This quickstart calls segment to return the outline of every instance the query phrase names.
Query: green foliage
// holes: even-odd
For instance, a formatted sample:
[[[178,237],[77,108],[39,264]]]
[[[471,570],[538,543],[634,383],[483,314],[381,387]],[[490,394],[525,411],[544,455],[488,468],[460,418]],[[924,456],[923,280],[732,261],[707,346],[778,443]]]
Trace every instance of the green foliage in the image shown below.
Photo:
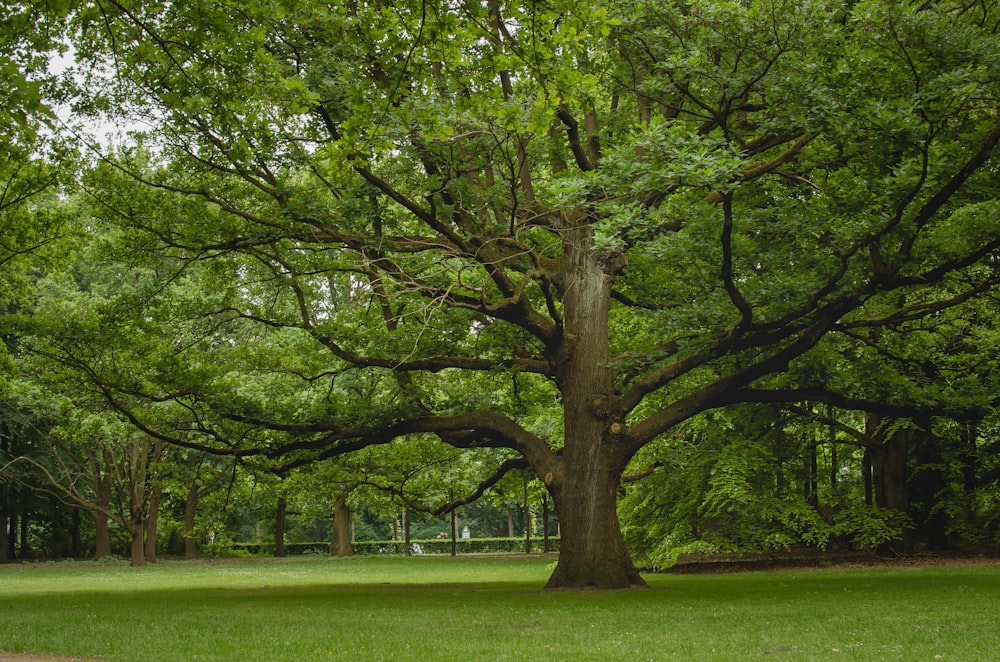
[[[858,505],[839,509],[834,518],[833,529],[835,534],[849,538],[860,547],[873,548],[901,538],[903,531],[912,526],[912,520],[904,513],[888,509],[875,509]]]
[[[777,411],[761,407],[745,407],[726,415],[718,414],[690,422],[672,443],[664,444],[639,458],[637,462],[659,461],[664,467],[635,484],[630,484],[620,507],[627,540],[633,545],[641,562],[655,568],[667,568],[686,558],[725,553],[754,554],[809,548],[830,550],[873,549],[901,540],[915,525],[909,514],[865,504],[862,455],[843,443],[837,443],[837,466],[832,469],[824,463],[835,461],[829,447],[831,421],[818,425],[805,418],[781,417]],[[811,453],[816,451],[819,475],[811,473]],[[853,441],[834,434],[833,442]],[[936,495],[943,503],[954,503],[942,494]],[[831,471],[837,484],[829,484]],[[828,443],[817,447],[817,438]]]

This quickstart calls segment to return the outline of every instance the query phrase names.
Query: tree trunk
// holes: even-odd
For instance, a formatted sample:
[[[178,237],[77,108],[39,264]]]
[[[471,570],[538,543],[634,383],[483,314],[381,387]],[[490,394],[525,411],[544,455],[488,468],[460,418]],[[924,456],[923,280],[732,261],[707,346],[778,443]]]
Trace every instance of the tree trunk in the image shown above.
[[[882,440],[868,449],[871,463],[875,502],[876,507],[896,510],[903,513],[909,513],[910,503],[908,486],[911,431],[905,427],[898,427],[886,436],[878,430],[881,422],[875,415],[869,415],[865,425],[873,432],[867,436],[876,441]],[[913,530],[906,530],[900,539],[886,543],[879,548],[882,553],[891,553],[911,549],[913,545]]]
[[[869,507],[873,505],[874,501],[873,468],[872,467],[872,449],[866,446],[863,453],[862,460],[862,470],[864,498],[865,504]]]
[[[199,499],[199,487],[197,477],[194,477],[189,487],[185,501],[184,531],[185,559],[194,559],[197,555],[197,545],[194,533],[198,499]]]
[[[95,545],[94,558],[98,559],[110,556],[112,552],[111,547],[108,517],[104,512],[98,511],[93,511],[92,515],[95,525]]]
[[[911,431],[912,452],[915,462],[915,468],[911,475],[908,487],[911,514],[917,524],[915,533],[918,540],[927,544],[930,549],[949,549],[952,545],[948,535],[949,518],[945,511],[936,508],[936,504],[942,499],[942,494],[949,490],[949,482],[944,470],[945,462],[941,447],[940,438],[934,434],[930,417],[923,417],[915,420],[920,429]]]
[[[141,519],[130,521],[128,527],[131,539],[130,566],[139,567],[146,565],[144,536],[145,532],[145,526]]]
[[[608,368],[608,323],[610,307],[611,279],[605,269],[614,269],[609,259],[598,260],[587,248],[593,244],[587,227],[568,232],[564,244],[568,266],[564,274],[565,340],[558,359],[557,382],[563,397],[565,445],[561,456],[554,461],[551,473],[544,467],[535,467],[552,495],[560,517],[561,531],[561,550],[557,565],[547,584],[547,588],[622,588],[645,584],[632,562],[621,532],[617,510],[617,493],[621,476],[629,459],[626,425],[614,390],[613,375]]]
[[[95,503],[97,507],[92,513],[95,524],[95,559],[104,558],[112,554],[108,516],[112,495],[112,482],[109,475],[98,475],[94,477],[95,497]]]
[[[807,503],[814,508],[818,508],[819,503],[818,494],[818,453],[817,444],[810,442],[808,449],[806,461],[806,479],[803,491]]]
[[[274,557],[285,557],[285,535],[286,513],[287,503],[286,498],[283,496],[278,499],[276,516],[275,539]]]
[[[529,485],[527,480],[524,481],[524,493],[523,510],[525,526],[525,539],[524,550],[525,554],[530,554],[531,548],[531,534],[532,532],[530,503],[529,498]]]
[[[961,460],[963,492],[966,505],[964,516],[966,524],[973,524],[976,516],[975,497],[978,490],[978,452],[976,443],[978,436],[978,421],[971,421],[962,425],[960,434],[961,448],[959,456]]]
[[[14,558],[10,546],[10,519],[13,509],[11,495],[11,489],[5,481],[0,480],[0,562],[5,562]],[[0,436],[0,458],[10,457],[10,437],[7,433]]]
[[[8,505],[8,487],[4,484],[0,483],[0,562],[5,562],[10,560],[9,540],[9,528],[10,509]]]
[[[450,514],[451,532],[451,556],[457,556],[457,510],[452,510]]]
[[[876,505],[881,508],[890,508],[906,513],[909,509],[909,497],[907,488],[908,472],[909,435],[906,429],[893,432],[873,454],[872,465]]]
[[[29,535],[29,529],[30,519],[28,510],[24,510],[21,514],[20,521],[20,542],[18,558],[23,559],[30,559],[33,553],[30,546]]]
[[[351,529],[351,521],[350,510],[345,496],[341,496],[336,500],[334,508],[333,531],[330,553],[342,557],[347,557],[352,555]]]
[[[623,588],[646,585],[632,562],[621,532],[617,510],[617,495],[619,472],[601,470],[595,466],[595,471],[588,476],[573,476],[571,482],[556,489],[553,495],[559,515],[561,528],[560,553],[556,568],[548,582],[547,588]]]
[[[17,558],[18,524],[18,513],[12,510],[9,515],[8,534],[8,557],[11,561]]]
[[[411,531],[410,520],[409,515],[407,510],[403,510],[401,513],[401,524],[404,546],[404,554],[408,556],[412,554],[411,537],[410,533]]]
[[[550,551],[549,526],[549,504],[548,495],[544,495],[542,500],[543,510],[542,516],[543,524],[543,547],[542,552],[547,555]]]
[[[515,527],[514,523],[513,510],[512,506],[508,504],[507,509],[507,516],[508,538],[515,538]]]
[[[150,493],[146,523],[145,542],[145,557],[147,562],[152,563],[156,563],[156,550],[158,519],[158,515],[162,494],[162,487],[155,483]]]

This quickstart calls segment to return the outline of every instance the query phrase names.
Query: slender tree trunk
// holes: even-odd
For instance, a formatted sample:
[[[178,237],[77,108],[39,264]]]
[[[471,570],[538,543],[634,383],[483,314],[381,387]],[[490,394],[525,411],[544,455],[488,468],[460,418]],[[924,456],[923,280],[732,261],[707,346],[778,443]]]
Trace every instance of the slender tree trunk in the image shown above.
[[[515,536],[515,529],[513,513],[513,509],[508,503],[507,510],[507,515],[508,537],[513,539]]]
[[[13,557],[10,545],[10,519],[13,509],[11,502],[11,490],[6,482],[0,479],[0,562],[10,561]],[[11,439],[8,434],[2,434],[0,438],[0,458],[7,458],[11,456],[10,449]]]
[[[274,557],[285,557],[285,536],[286,514],[287,502],[285,497],[282,496],[278,499],[276,516],[275,539]]]
[[[531,550],[531,535],[532,531],[531,514],[529,498],[528,484],[526,480],[524,487],[524,502],[523,507],[525,526],[525,554],[530,554]]]
[[[199,494],[199,487],[197,477],[194,477],[189,486],[185,501],[184,532],[184,542],[185,548],[184,555],[186,559],[194,559],[197,555],[197,544],[194,532]]]
[[[830,470],[829,479],[831,489],[836,493],[838,486],[838,482],[839,464],[836,444],[831,444]]]
[[[975,497],[978,490],[978,451],[977,447],[978,429],[978,421],[973,421],[962,425],[960,434],[963,488],[966,506],[964,514],[965,522],[972,525],[976,518]]]
[[[30,546],[29,536],[30,514],[28,510],[23,510],[20,519],[20,541],[18,558],[23,559],[28,559],[32,557],[33,553]]]
[[[810,443],[806,460],[806,482],[804,486],[804,495],[808,504],[814,508],[818,508],[818,453],[817,444]]]
[[[867,445],[863,451],[862,462],[862,470],[864,497],[865,504],[869,507],[873,505],[874,501],[873,467],[872,466],[872,451]]]
[[[410,518],[407,510],[403,510],[401,513],[401,524],[404,546],[404,554],[408,556],[412,554],[410,531]]]
[[[549,524],[550,515],[548,495],[544,495],[542,500],[543,510],[542,516],[543,524],[543,553],[547,555],[550,551]]]
[[[9,525],[10,511],[8,503],[8,487],[4,484],[0,483],[0,563],[10,560],[9,537]]]
[[[158,520],[158,515],[162,494],[162,487],[158,484],[154,484],[149,497],[148,510],[146,522],[145,543],[145,557],[147,562],[152,563],[156,563],[156,551]]]
[[[130,461],[128,466],[129,486],[129,519],[127,523],[127,528],[131,536],[131,543],[130,566],[142,566],[146,564],[144,535],[146,530],[147,498],[146,491],[150,458],[150,444],[148,440],[137,436],[130,442]]]
[[[9,516],[8,533],[8,551],[9,559],[13,560],[17,558],[18,528],[18,523],[19,521],[17,512],[11,511]]]
[[[95,475],[94,480],[96,509],[91,513],[95,523],[95,551],[94,555],[96,559],[104,558],[112,554],[108,516],[112,497],[112,483],[110,475]]]
[[[450,514],[451,526],[451,556],[457,556],[457,511],[452,510]]]
[[[342,557],[352,556],[351,515],[346,496],[341,496],[336,500],[334,508],[333,530],[330,553]]]

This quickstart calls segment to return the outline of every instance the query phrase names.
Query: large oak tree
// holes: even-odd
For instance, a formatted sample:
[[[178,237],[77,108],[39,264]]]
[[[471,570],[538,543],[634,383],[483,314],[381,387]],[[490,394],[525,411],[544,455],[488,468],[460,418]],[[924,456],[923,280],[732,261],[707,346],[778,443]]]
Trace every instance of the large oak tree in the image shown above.
[[[844,332],[873,331],[966,304],[994,288],[1000,231],[994,151],[1000,137],[998,12],[990,3],[767,1],[415,1],[180,3],[95,0],[78,14],[79,56],[93,65],[90,110],[119,108],[159,167],[116,161],[131,182],[106,169],[90,182],[96,200],[130,231],[135,246],[182,266],[198,263],[205,299],[189,309],[183,339],[117,384],[107,362],[93,371],[109,399],[152,435],[192,445],[190,428],[179,435],[127,406],[138,395],[182,406],[203,429],[199,444],[214,452],[275,457],[294,464],[428,433],[458,448],[507,449],[500,470],[529,465],[548,488],[558,508],[563,550],[549,587],[621,587],[643,583],[623,542],[616,510],[619,480],[635,453],[693,415],[737,402],[812,399],[848,407],[854,394],[787,378]],[[538,416],[545,404],[562,409],[560,425]],[[956,384],[949,393],[967,403],[968,384]],[[253,337],[258,351],[233,349]]]

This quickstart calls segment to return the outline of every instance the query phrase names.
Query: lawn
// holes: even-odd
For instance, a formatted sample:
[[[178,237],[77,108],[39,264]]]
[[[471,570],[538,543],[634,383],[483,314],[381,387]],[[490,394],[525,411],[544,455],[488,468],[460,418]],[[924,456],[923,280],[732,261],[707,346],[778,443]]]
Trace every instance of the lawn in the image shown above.
[[[649,590],[542,592],[551,559],[512,556],[507,558],[435,557],[393,558],[374,557],[180,562],[165,562],[139,569],[116,564],[64,563],[0,566],[0,650],[134,661],[209,660],[601,660],[980,660],[995,659],[1000,647],[1000,565],[790,571],[713,575],[651,575]]]

